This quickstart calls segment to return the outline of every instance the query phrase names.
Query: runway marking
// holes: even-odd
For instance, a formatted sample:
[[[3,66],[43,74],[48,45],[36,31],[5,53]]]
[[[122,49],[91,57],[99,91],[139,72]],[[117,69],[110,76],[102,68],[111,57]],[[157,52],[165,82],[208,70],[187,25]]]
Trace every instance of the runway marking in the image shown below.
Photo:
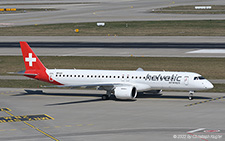
[[[191,54],[196,53],[202,53],[200,54],[207,53],[215,53],[224,54],[225,53],[225,49],[199,49],[201,50],[190,51],[185,53],[193,53]]]
[[[207,141],[209,141],[204,138],[202,138],[197,135],[193,134],[193,133],[201,131],[207,129],[205,128],[197,128],[199,129],[192,130],[187,132],[187,134],[189,134],[193,136],[203,140]]]
[[[23,121],[23,123],[32,128],[39,132],[52,139],[56,141],[60,141],[58,139],[45,132],[31,124],[25,121]],[[22,117],[20,116],[15,116],[11,113],[7,111],[5,111],[5,112],[12,117],[9,118],[16,117]],[[54,120],[55,119],[51,117],[45,114],[44,113],[45,116]],[[34,115],[31,115],[32,118],[30,119],[34,118],[32,116]]]
[[[34,129],[43,134],[52,139],[56,141],[60,141],[59,140],[47,133],[43,131],[38,128],[37,128],[29,123],[25,121],[24,122],[24,123]]]
[[[29,128],[21,128],[21,130],[27,130]]]
[[[48,127],[50,126],[43,127],[39,127],[42,128],[46,129],[53,128],[60,128],[67,127],[68,128],[73,126],[71,125],[67,125],[63,126],[56,126]],[[10,129],[4,130],[5,129],[1,130],[0,131],[1,132],[8,131],[6,132],[11,131],[15,131],[18,129]],[[20,128],[20,130],[28,130],[28,128]],[[85,124],[88,126],[92,126],[94,124]],[[78,125],[83,125],[84,124],[80,124]],[[80,127],[82,126],[78,126]],[[26,123],[25,122],[25,124],[26,124]]]
[[[195,105],[208,102],[217,100],[225,98],[225,96],[221,96],[223,97],[219,97],[208,100],[203,101],[190,104],[185,105],[186,107]]]
[[[200,128],[198,129],[193,130],[186,132],[189,133],[193,133],[204,130],[205,129],[207,128]]]
[[[51,128],[49,127],[42,127],[45,128]]]
[[[7,108],[0,108],[0,111],[11,111],[11,109]]]
[[[186,133],[191,135],[192,135],[192,136],[200,139],[205,141],[209,141],[207,139],[199,137],[199,136],[192,133]]]
[[[13,122],[18,122],[29,121],[44,120],[53,120],[55,119],[45,114],[42,115],[30,115],[14,116],[13,115],[6,117],[0,117],[0,123]],[[5,112],[7,112],[6,110]]]
[[[7,91],[5,92],[1,92],[0,94],[3,95],[8,95],[10,93],[16,92],[14,91]],[[20,90],[15,90],[18,91]]]

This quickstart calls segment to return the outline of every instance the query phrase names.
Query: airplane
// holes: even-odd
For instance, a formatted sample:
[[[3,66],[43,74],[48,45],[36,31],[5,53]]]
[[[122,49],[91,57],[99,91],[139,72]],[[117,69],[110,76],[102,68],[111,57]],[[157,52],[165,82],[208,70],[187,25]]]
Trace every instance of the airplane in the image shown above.
[[[47,82],[56,85],[53,87],[57,87],[61,88],[64,87],[73,88],[77,88],[81,87],[86,88],[96,87],[98,91],[99,90],[105,90],[106,94],[102,95],[102,100],[108,100],[113,93],[117,99],[126,100],[135,100],[139,92],[147,92],[153,90],[159,92],[162,90],[184,90],[189,91],[189,100],[193,100],[193,95],[195,91],[211,89],[214,87],[211,82],[210,82],[198,73],[188,72],[157,71],[145,71],[140,68],[135,71],[121,70],[96,70],[74,69],[47,69],[42,63],[27,43],[28,42],[21,41],[20,44],[22,52],[24,62],[26,70],[18,73],[27,77]]]

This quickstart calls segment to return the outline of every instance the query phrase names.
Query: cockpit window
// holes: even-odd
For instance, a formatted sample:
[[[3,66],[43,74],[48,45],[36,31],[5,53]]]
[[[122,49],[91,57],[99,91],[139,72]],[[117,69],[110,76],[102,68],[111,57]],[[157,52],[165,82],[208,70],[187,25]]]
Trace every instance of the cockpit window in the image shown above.
[[[194,80],[202,80],[206,79],[202,76],[198,76],[200,77],[194,77]]]
[[[204,80],[205,78],[201,76],[200,75],[199,80]]]

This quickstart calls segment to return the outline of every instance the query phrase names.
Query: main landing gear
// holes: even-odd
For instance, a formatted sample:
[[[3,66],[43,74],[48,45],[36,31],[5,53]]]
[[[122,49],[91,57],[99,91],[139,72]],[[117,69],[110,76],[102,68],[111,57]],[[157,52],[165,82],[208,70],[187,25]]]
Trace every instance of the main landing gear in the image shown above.
[[[109,100],[111,95],[111,91],[107,91],[107,93],[103,95],[102,96],[102,100]]]
[[[193,97],[194,91],[189,91],[189,100],[193,100]]]
[[[105,95],[102,95],[102,100],[109,100],[110,98],[107,94],[103,94]]]

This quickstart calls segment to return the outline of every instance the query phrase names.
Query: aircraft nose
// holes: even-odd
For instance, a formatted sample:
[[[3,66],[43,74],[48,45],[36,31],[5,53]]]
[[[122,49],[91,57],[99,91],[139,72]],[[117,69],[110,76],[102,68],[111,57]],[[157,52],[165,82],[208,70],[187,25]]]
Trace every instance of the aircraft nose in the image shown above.
[[[211,82],[207,81],[205,84],[205,88],[207,89],[211,89],[214,88],[213,84]]]

